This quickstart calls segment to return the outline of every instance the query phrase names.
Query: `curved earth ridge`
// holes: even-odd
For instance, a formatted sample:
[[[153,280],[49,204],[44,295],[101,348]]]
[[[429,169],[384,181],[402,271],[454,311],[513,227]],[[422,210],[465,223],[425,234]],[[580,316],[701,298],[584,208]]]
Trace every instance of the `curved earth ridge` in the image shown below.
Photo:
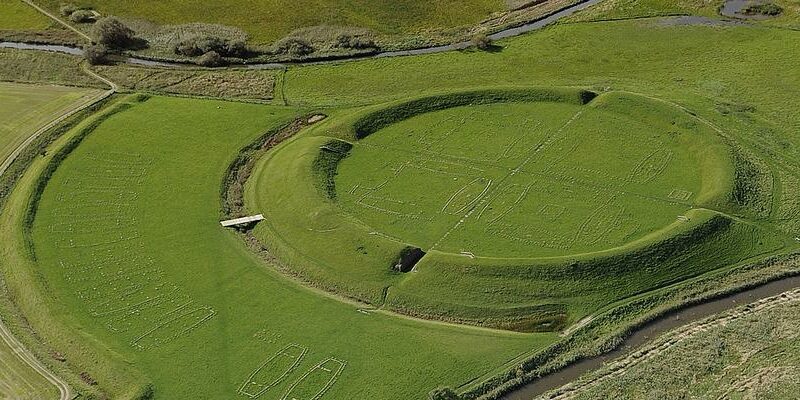
[[[651,233],[629,246],[599,252],[546,258],[494,258],[436,249],[423,258],[411,274],[398,274],[390,269],[403,248],[414,245],[389,231],[376,230],[349,209],[341,210],[338,203],[351,187],[345,187],[332,199],[318,190],[320,181],[331,181],[341,173],[337,164],[328,167],[318,155],[338,152],[332,144],[338,141],[352,142],[358,149],[358,137],[372,137],[372,133],[413,115],[465,105],[498,102],[553,101],[584,103],[590,101],[574,89],[516,89],[479,90],[375,106],[338,118],[334,116],[321,125],[272,150],[259,162],[248,185],[247,205],[266,214],[268,222],[257,227],[253,232],[273,255],[291,267],[289,272],[318,287],[384,308],[414,316],[514,330],[558,330],[592,312],[576,308],[581,302],[590,301],[592,311],[609,300],[591,296],[579,301],[575,294],[556,294],[553,287],[529,288],[530,280],[563,281],[571,273],[587,276],[597,273],[635,274],[628,266],[638,265],[649,271],[667,268],[670,277],[647,277],[638,289],[614,287],[608,295],[616,299],[645,291],[652,285],[657,288],[661,279],[679,280],[687,265],[703,259],[702,245],[727,246],[728,240],[741,241],[745,250],[729,259],[708,259],[701,270],[706,271],[748,258],[750,253],[761,254],[773,250],[779,243],[766,240],[751,248],[749,237],[763,237],[758,228],[711,210],[728,199],[733,180],[727,146],[715,131],[702,124],[693,124],[691,115],[657,101],[628,93],[608,92],[594,101],[617,110],[643,102],[641,107],[666,107],[665,118],[674,118],[673,125],[695,126],[700,143],[691,145],[702,149],[708,159],[697,167],[715,177],[703,181],[729,182],[713,190],[700,190],[687,217],[667,225],[674,238],[663,232]],[[294,183],[291,189],[263,191],[258,188],[282,187],[274,179],[288,179]],[[687,250],[689,261],[676,264],[678,249]],[[364,165],[365,172],[387,170],[378,164]],[[306,176],[301,172],[319,168],[321,164],[322,175]],[[544,293],[550,299],[572,299],[565,301],[543,301],[534,293]],[[410,233],[427,229],[409,225]],[[269,165],[282,166],[273,176]],[[575,291],[588,293],[598,290],[587,287]],[[354,249],[352,254],[343,256],[341,249]],[[656,121],[662,116],[655,114],[647,118]],[[283,193],[280,199],[269,193]],[[651,255],[660,262],[647,261]],[[284,215],[298,216],[288,221]]]
[[[131,106],[103,120],[59,166],[45,188],[32,232],[37,258],[49,287],[77,311],[71,317],[119,354],[133,361],[165,398],[211,397],[228,399],[280,346],[296,345],[304,359],[279,385],[269,387],[273,398],[292,392],[304,374],[329,357],[341,361],[339,382],[326,390],[332,398],[383,398],[420,397],[440,383],[459,384],[531,349],[538,349],[555,339],[555,334],[517,334],[416,320],[369,310],[306,289],[259,263],[231,233],[218,226],[219,186],[233,153],[295,116],[288,108],[205,100],[154,97]],[[390,374],[392,366],[372,362],[389,357],[403,363],[423,363],[431,368],[418,374]],[[92,373],[97,382],[121,381],[111,368]],[[378,373],[386,377],[387,385],[360,385]],[[187,311],[164,325],[157,322],[176,309]],[[138,290],[120,293],[119,279],[135,285]],[[117,217],[99,221],[92,216],[111,212]],[[186,236],[162,228],[179,225]],[[156,295],[158,302],[140,302],[143,298]],[[465,346],[475,349],[469,353],[457,354]],[[137,313],[117,313],[135,306]],[[219,367],[232,372],[219,377]],[[173,196],[179,186],[183,197]]]
[[[415,105],[411,103],[390,107],[386,110],[378,111],[366,116],[355,122],[355,134],[358,139],[354,142],[355,148],[345,156],[341,158],[339,162],[348,165],[360,162],[353,159],[364,159],[364,157],[381,157],[385,159],[389,157],[379,149],[387,148],[394,152],[404,153],[401,159],[414,160],[412,164],[420,163],[419,156],[424,161],[430,157],[441,158],[438,162],[456,165],[463,162],[470,163],[471,167],[465,164],[460,168],[489,168],[496,167],[497,158],[490,156],[479,160],[468,158],[477,156],[466,153],[476,150],[468,146],[465,148],[436,151],[434,156],[434,149],[442,144],[434,144],[436,132],[422,129],[423,133],[415,132],[415,126],[444,124],[444,126],[436,126],[437,130],[446,129],[456,129],[458,132],[457,136],[461,138],[473,133],[465,129],[463,120],[457,129],[447,124],[453,121],[454,116],[447,116],[450,114],[443,114],[445,109],[454,109],[468,103],[471,107],[476,104],[488,105],[495,101],[501,103],[506,100],[500,94],[494,101],[488,93],[487,100],[476,100],[467,91],[461,95],[469,98],[449,105],[438,104],[438,100],[433,100],[434,105],[431,110],[414,110]],[[492,206],[492,199],[502,195],[505,190],[503,186],[504,181],[515,176],[527,167],[537,168],[533,164],[543,162],[538,159],[545,156],[535,155],[546,150],[548,146],[552,147],[556,143],[567,140],[563,137],[558,137],[558,134],[566,129],[571,129],[570,124],[577,124],[576,120],[583,116],[585,109],[576,108],[577,112],[565,122],[558,122],[563,124],[552,137],[537,145],[532,154],[526,158],[520,160],[520,165],[502,164],[503,168],[508,168],[509,172],[505,178],[498,180],[478,178],[474,181],[452,195],[440,211],[443,212],[447,209],[455,209],[461,205],[462,211],[469,211],[475,202],[486,203],[477,218],[481,218],[488,207]],[[712,186],[724,186],[719,188],[712,189],[707,187],[691,192],[683,190],[674,190],[669,193],[669,199],[666,198],[667,193],[663,193],[664,200],[676,203],[688,203],[688,199],[692,198],[693,207],[688,209],[696,209],[701,204],[712,201],[705,193],[715,193],[719,196],[725,196],[724,179],[704,180],[707,185],[709,180]],[[448,253],[462,256],[466,255],[472,258],[493,258],[507,260],[515,259],[518,263],[522,259],[551,257],[541,254],[536,256],[523,254],[516,255],[512,257],[499,254],[489,255],[484,252],[472,251],[468,248],[461,251],[449,251],[441,249],[439,245],[445,240],[449,233],[457,228],[464,221],[462,220],[439,240],[425,246],[418,246],[427,251],[435,249],[439,252]],[[655,177],[660,171],[656,169],[673,164],[688,161],[683,159],[678,162],[674,162],[669,159],[673,157],[672,151],[666,152],[659,148],[653,153],[644,158],[635,169],[645,169],[643,178],[634,180],[649,181],[648,176]],[[545,172],[540,175],[534,174],[533,180],[545,179],[552,180],[548,186],[555,185],[557,181],[571,179],[577,181],[579,186],[584,185],[591,187],[603,187],[603,184],[593,181],[601,178],[581,175],[575,177],[570,173],[562,174],[555,172]],[[362,174],[373,174],[382,175],[377,170],[361,169],[341,171],[337,162],[337,170],[333,171],[337,184],[345,184],[344,192],[346,192],[348,182],[338,182],[344,180],[361,179]],[[520,142],[527,136],[532,136],[536,132],[528,132],[515,139],[506,150],[496,157],[503,158],[507,156],[511,148],[528,147],[527,142]],[[415,243],[415,240],[408,240],[401,234],[392,231],[392,226],[385,226],[384,229],[377,229],[382,233],[406,243]],[[454,117],[458,118],[469,118],[481,120],[483,124],[489,123],[490,115],[480,114],[481,110],[477,108],[471,108],[470,114],[465,117]],[[497,109],[490,112],[501,112],[514,115],[529,115],[538,111],[532,110],[520,110]],[[426,145],[422,148],[418,148],[413,144],[414,138],[404,132],[412,132],[416,135],[432,136],[429,138],[420,137],[419,141],[425,139]],[[542,122],[531,122],[543,117],[533,117],[533,120],[528,119],[526,129],[541,129]],[[392,139],[379,138],[375,140],[371,135],[385,129],[391,131],[381,135],[392,135]],[[635,243],[641,243],[642,238],[635,238],[625,243],[620,243],[620,247],[633,248]],[[644,195],[634,191],[626,195],[638,196],[649,201],[656,198],[651,195]],[[489,142],[498,141],[505,132],[492,131],[493,136]],[[673,229],[681,224],[669,220],[667,225],[659,230]],[[437,113],[444,122],[430,118],[422,120],[429,113]],[[502,124],[513,124],[514,120],[512,117],[504,117],[504,120],[498,128],[503,129]],[[582,101],[586,104],[593,100],[595,95],[587,93]],[[484,190],[476,197],[468,190],[470,186],[475,186],[477,191]],[[583,255],[596,252],[600,256],[604,249],[600,248],[596,250],[579,252]],[[350,207],[343,211],[352,214],[356,219],[358,211]],[[576,252],[572,250],[556,256],[574,256]],[[608,176],[623,182],[633,178]],[[590,152],[596,150],[589,148],[578,148],[578,152]],[[555,160],[549,160],[545,157],[546,162],[564,163],[557,156]],[[358,145],[365,140],[367,136],[374,140],[368,144]],[[396,109],[402,116],[393,116],[391,109]],[[336,200],[342,202],[341,197],[346,197],[352,193],[343,193]],[[679,217],[679,222],[688,222],[688,217]],[[583,124],[580,129],[591,128],[591,124]],[[485,134],[486,127],[480,127],[480,133]],[[415,226],[413,230],[417,230],[424,226],[423,222],[419,226]],[[404,120],[414,118],[413,122],[404,123]],[[627,154],[627,150],[611,150]],[[441,164],[424,168],[434,168],[441,167]],[[536,224],[537,229],[542,229],[542,223]],[[602,110],[602,105],[592,109],[595,110]],[[632,136],[630,140],[638,140],[637,136]],[[551,170],[552,166],[548,165],[544,170]],[[527,190],[519,194],[526,197]],[[488,144],[481,144],[480,147],[488,147]],[[615,125],[604,129],[615,129]],[[523,102],[524,98],[513,100]],[[593,132],[593,134],[603,134],[604,132]],[[598,121],[592,120],[590,121],[602,123],[602,119]],[[630,120],[623,123],[628,124],[634,121]],[[395,129],[391,126],[395,124],[399,124]],[[371,226],[369,222],[362,220],[367,225]],[[418,102],[428,101],[428,99],[422,99]],[[326,179],[333,181],[334,177],[330,177]],[[647,237],[652,237],[652,233],[648,233]],[[643,147],[643,143],[635,147]],[[638,151],[634,147],[631,152]],[[484,154],[480,150],[477,154]],[[495,218],[502,218],[501,214]],[[414,232],[407,232],[414,236]],[[454,171],[448,171],[453,175]],[[554,209],[561,206],[553,206]],[[652,213],[648,209],[647,214]],[[715,167],[708,165],[704,167]],[[401,173],[396,171],[395,175]],[[610,136],[615,136],[609,132]],[[580,159],[574,161],[581,162]],[[343,174],[348,175],[343,178]],[[469,218],[465,214],[465,219]],[[507,108],[512,106],[503,106]],[[602,149],[607,151],[611,149]],[[361,161],[367,163],[370,161]],[[405,135],[409,136],[408,140]],[[377,121],[373,123],[373,119]]]

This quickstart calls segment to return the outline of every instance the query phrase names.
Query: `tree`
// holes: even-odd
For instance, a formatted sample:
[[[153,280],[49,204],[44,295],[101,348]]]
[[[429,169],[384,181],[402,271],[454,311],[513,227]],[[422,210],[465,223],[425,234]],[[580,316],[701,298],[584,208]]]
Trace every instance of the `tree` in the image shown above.
[[[484,33],[476,33],[471,39],[473,46],[480,50],[488,50],[492,48],[493,42],[491,38]]]
[[[94,26],[93,32],[96,42],[105,46],[109,49],[124,49],[134,43],[134,32],[115,17],[108,17],[100,19]]]
[[[87,61],[92,65],[96,65],[105,64],[109,62],[108,55],[108,50],[105,45],[99,44],[92,44],[84,47],[84,56]]]
[[[176,54],[182,55],[190,57],[195,57],[213,51],[222,56],[229,57],[243,57],[247,55],[247,48],[244,42],[240,40],[233,40],[225,39],[213,36],[194,36],[182,40],[175,45],[174,50]]]
[[[294,37],[291,37],[280,40],[276,46],[278,52],[296,57],[307,55],[313,52],[315,50],[310,43],[306,40],[301,38]]]
[[[93,22],[95,19],[95,15],[91,10],[86,10],[80,9],[82,10],[77,10],[71,13],[69,17],[71,21],[78,23],[84,23]]]
[[[60,8],[60,12],[62,16],[68,17],[69,16],[74,12],[78,10],[78,7],[73,4],[62,4]]]
[[[341,48],[360,49],[368,49],[377,47],[375,43],[371,38],[360,35],[355,35],[347,33],[344,33],[337,36],[336,41],[336,45]]]
[[[223,65],[225,62],[223,58],[217,52],[213,51],[209,51],[204,54],[197,59],[197,63],[202,66],[211,67],[217,67]]]

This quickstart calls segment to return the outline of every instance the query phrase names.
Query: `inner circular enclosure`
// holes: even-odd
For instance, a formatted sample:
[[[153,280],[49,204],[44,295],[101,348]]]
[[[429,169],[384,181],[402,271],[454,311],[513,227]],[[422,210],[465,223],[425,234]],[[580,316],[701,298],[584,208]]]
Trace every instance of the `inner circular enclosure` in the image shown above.
[[[658,230],[682,218],[702,190],[701,161],[690,131],[651,126],[642,118],[635,118],[594,106],[540,102],[461,106],[422,114],[394,123],[355,143],[350,155],[340,163],[335,181],[338,205],[378,233],[424,249],[491,257],[548,257],[590,252],[621,246]]]

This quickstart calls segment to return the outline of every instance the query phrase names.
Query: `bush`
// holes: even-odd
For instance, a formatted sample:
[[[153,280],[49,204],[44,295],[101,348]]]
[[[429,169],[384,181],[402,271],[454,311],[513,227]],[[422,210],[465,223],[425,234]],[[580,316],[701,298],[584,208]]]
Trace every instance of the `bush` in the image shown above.
[[[276,45],[276,52],[289,55],[296,57],[304,56],[314,52],[313,46],[305,39],[294,37],[291,37],[280,40]]]
[[[345,33],[339,35],[336,39],[336,46],[341,48],[360,49],[371,49],[377,47],[374,42],[371,38],[360,35],[354,35]]]
[[[131,46],[135,41],[134,32],[120,21],[114,17],[108,17],[100,19],[94,26],[93,32],[96,42],[105,46],[110,49],[122,49]]]
[[[230,57],[247,57],[249,51],[244,41],[238,40],[228,40],[225,48],[224,55]]]
[[[742,12],[747,15],[757,15],[776,16],[782,13],[783,9],[779,6],[775,4],[771,3],[766,3],[762,4],[757,4],[751,5],[747,7]]]
[[[493,40],[484,33],[477,33],[470,39],[474,47],[480,50],[490,50],[493,46]]]
[[[107,64],[109,60],[108,55],[109,53],[107,47],[101,44],[95,44],[84,47],[84,58],[92,65]]]
[[[73,4],[62,4],[59,9],[61,14],[61,15],[66,17],[71,16],[71,14],[78,10],[77,6]]]
[[[90,10],[86,10],[80,9],[82,10],[77,10],[71,13],[69,17],[71,21],[78,23],[85,23],[94,22],[95,18],[95,14]]]
[[[248,51],[244,42],[240,40],[230,40],[212,36],[195,36],[183,40],[175,45],[174,50],[175,54],[191,57],[196,57],[213,51],[222,56],[229,57],[242,57],[246,56]]]
[[[197,63],[202,66],[209,67],[216,67],[224,65],[225,61],[220,54],[214,51],[208,51],[198,58]]]
[[[429,393],[429,400],[459,400],[459,396],[450,388],[446,387],[441,387],[436,389],[435,389]]]

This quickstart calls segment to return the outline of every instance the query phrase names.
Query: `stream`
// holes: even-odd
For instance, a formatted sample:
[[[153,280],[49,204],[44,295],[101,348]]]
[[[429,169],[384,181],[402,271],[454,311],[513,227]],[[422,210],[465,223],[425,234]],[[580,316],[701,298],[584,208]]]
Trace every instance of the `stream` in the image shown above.
[[[666,314],[638,328],[613,351],[594,357],[585,359],[569,365],[558,371],[535,380],[504,396],[502,400],[530,400],[547,392],[562,386],[577,379],[584,374],[599,369],[607,362],[626,356],[660,335],[671,330],[719,313],[800,287],[800,275],[781,279],[736,293],[698,304],[682,308]]]
[[[453,44],[415,49],[381,52],[365,56],[357,56],[332,60],[291,63],[262,63],[231,65],[229,67],[236,68],[259,69],[283,69],[290,66],[327,64],[376,58],[397,57],[430,54],[467,49],[473,45],[469,40]],[[535,20],[519,26],[505,29],[489,35],[492,40],[496,40],[516,36],[543,28],[579,11],[597,4],[604,0],[585,0],[552,13]],[[0,41],[0,48],[8,48],[56,52],[82,56],[83,52],[81,48],[68,46]],[[128,64],[156,67],[164,67],[178,68],[195,65],[179,62],[157,61],[132,56],[125,57],[122,61]]]

